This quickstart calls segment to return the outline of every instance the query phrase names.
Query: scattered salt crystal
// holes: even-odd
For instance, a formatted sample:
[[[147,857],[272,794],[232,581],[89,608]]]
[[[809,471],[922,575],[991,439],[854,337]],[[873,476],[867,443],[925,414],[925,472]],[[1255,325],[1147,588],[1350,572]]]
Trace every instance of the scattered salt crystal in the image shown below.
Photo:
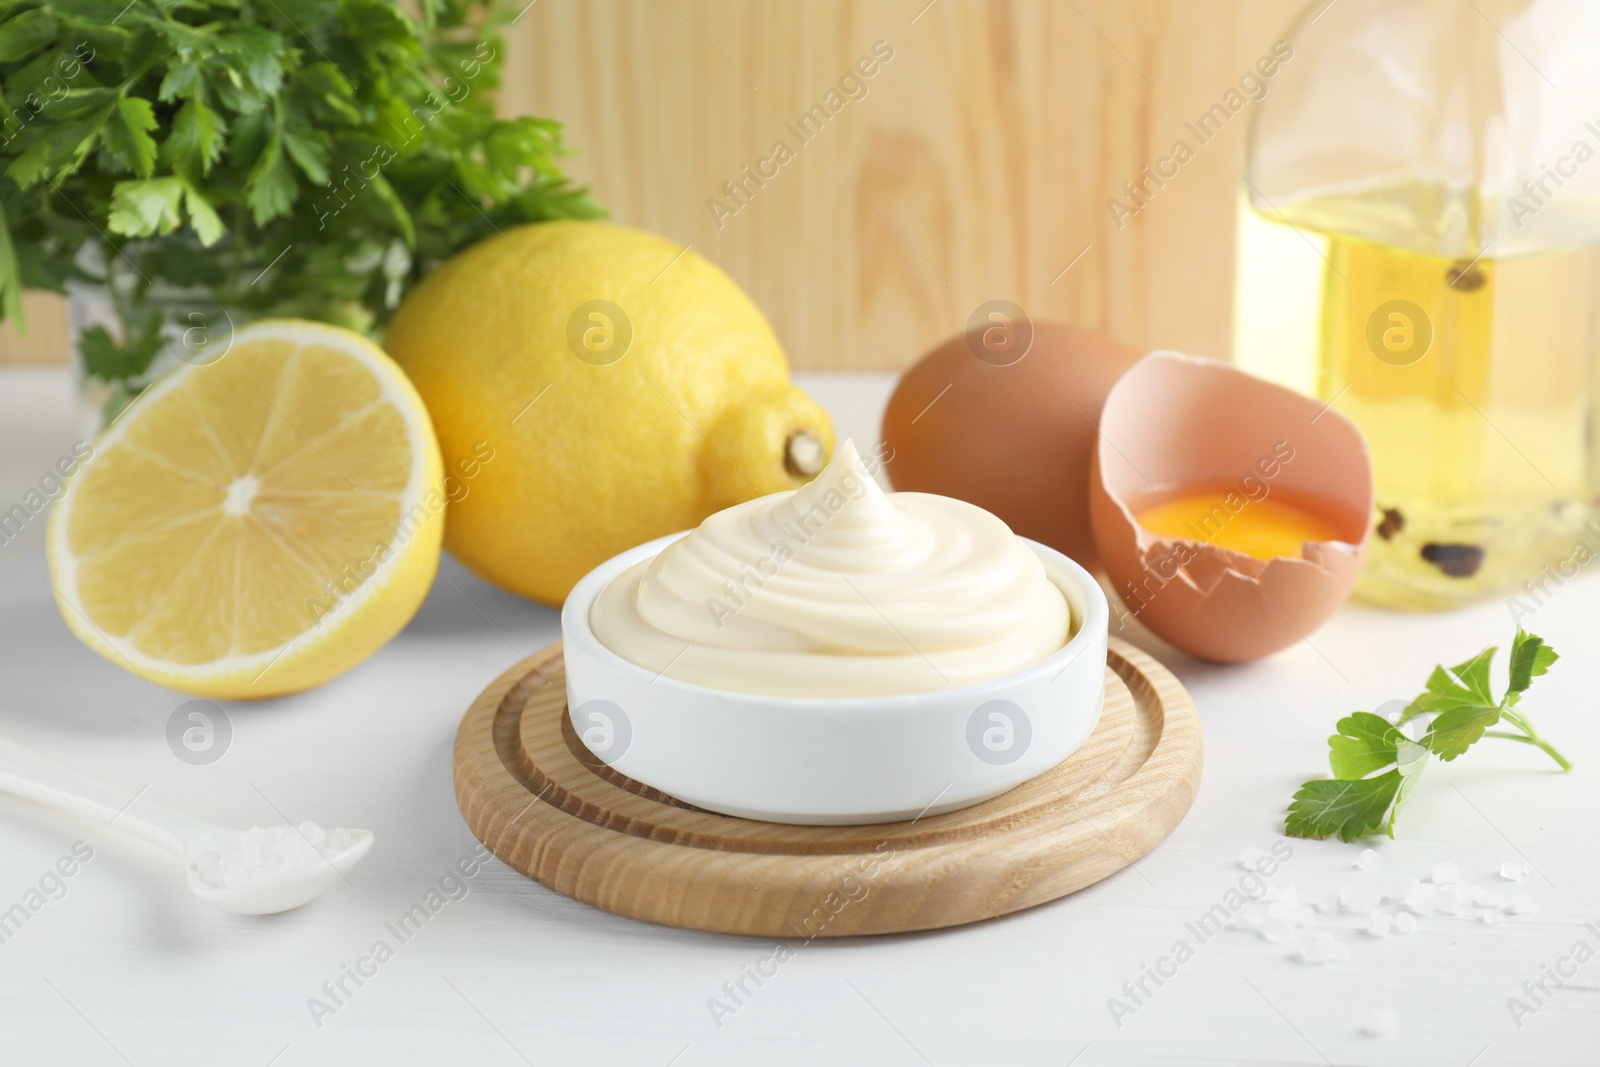
[[[1389,1008],[1380,1008],[1373,1011],[1361,1028],[1362,1035],[1373,1037],[1382,1037],[1391,1035],[1397,1031],[1399,1022],[1397,1010]]]
[[[1449,916],[1459,915],[1466,901],[1460,887],[1453,884],[1446,884],[1440,887],[1436,895],[1436,910],[1441,914]]]
[[[1316,931],[1304,936],[1294,954],[1295,959],[1303,963],[1322,963],[1331,960],[1336,941],[1332,934],[1324,931]]]
[[[326,831],[312,821],[297,825],[254,827],[244,831],[231,830],[220,833],[204,844],[195,859],[191,870],[203,884],[216,888],[233,888],[267,880],[323,861],[324,857],[342,851],[356,842],[358,832],[342,828]]]
[[[1382,903],[1398,904],[1403,902],[1410,885],[1414,883],[1414,880],[1397,880],[1382,892]]]
[[[1419,915],[1431,914],[1434,910],[1438,886],[1426,883],[1413,882],[1406,891],[1403,902],[1405,908],[1412,913]]]
[[[1303,963],[1318,964],[1350,959],[1352,946],[1337,935],[1336,928],[1361,931],[1377,940],[1418,930],[1419,916],[1440,915],[1476,919],[1484,925],[1496,925],[1507,916],[1537,912],[1537,904],[1528,893],[1508,893],[1462,882],[1462,866],[1449,860],[1434,864],[1421,878],[1401,879],[1377,876],[1330,890],[1316,890],[1302,894],[1298,886],[1267,887],[1229,920],[1228,929],[1252,932],[1267,942],[1289,946],[1291,957]],[[1361,1029],[1370,1036],[1383,1036],[1395,1031],[1398,1017],[1390,1010]],[[1380,866],[1376,849],[1364,849],[1354,862],[1355,869],[1368,872]],[[1515,882],[1532,870],[1525,863],[1502,863],[1499,876]],[[1238,865],[1251,870],[1265,853],[1247,848]],[[1319,918],[1337,911],[1353,916],[1353,920]]]
[[[1237,861],[1237,866],[1242,869],[1252,871],[1258,871],[1258,862],[1266,858],[1267,854],[1258,849],[1251,847],[1247,847],[1243,851]]]
[[[1297,903],[1290,897],[1286,895],[1270,902],[1256,901],[1248,904],[1232,917],[1227,925],[1231,929],[1254,932],[1263,939],[1275,943],[1281,943],[1291,940],[1298,928],[1311,925],[1315,918],[1309,907]]]

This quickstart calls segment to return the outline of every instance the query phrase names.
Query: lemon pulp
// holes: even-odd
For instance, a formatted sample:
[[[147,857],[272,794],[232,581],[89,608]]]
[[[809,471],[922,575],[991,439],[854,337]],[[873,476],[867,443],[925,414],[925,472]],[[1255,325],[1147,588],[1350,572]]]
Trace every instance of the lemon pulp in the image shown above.
[[[243,330],[215,363],[180,368],[133,404],[104,436],[52,516],[50,547],[54,582],[66,621],[92,648],[147,677],[183,690],[232,697],[266,696],[319,684],[362,659],[401,628],[418,607],[436,568],[443,521],[442,470],[426,413],[405,378],[376,347],[351,332],[305,323],[267,321]]]

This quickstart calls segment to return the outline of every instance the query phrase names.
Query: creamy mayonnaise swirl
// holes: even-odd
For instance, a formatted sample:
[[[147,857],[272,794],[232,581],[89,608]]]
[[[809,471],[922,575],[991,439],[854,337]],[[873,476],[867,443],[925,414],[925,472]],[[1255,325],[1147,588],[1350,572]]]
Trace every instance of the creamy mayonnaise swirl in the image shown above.
[[[654,557],[623,572],[602,591],[591,610],[590,625],[600,642],[632,663],[675,679],[738,692],[817,697],[868,696],[924,692],[996,678],[1037,662],[1064,646],[1071,626],[1070,609],[1036,553],[995,516],[974,505],[934,494],[884,492],[868,472],[852,442],[846,441],[816,479],[798,490],[764,497],[720,511]]]

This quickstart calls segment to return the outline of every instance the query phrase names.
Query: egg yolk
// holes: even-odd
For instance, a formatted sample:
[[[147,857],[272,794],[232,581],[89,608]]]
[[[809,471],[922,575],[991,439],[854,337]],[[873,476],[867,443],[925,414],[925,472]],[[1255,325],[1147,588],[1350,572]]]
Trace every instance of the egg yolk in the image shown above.
[[[1136,511],[1136,520],[1143,529],[1160,536],[1197,541],[1265,560],[1277,557],[1301,558],[1303,542],[1343,539],[1333,522],[1305,507],[1283,499],[1276,493],[1259,500],[1245,498],[1234,489],[1188,490]],[[1237,510],[1229,508],[1229,495]]]

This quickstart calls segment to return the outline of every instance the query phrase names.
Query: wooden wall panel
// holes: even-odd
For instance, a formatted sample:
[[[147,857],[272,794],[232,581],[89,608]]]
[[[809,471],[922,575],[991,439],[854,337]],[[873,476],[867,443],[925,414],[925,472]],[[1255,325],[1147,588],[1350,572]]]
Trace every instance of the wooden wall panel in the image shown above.
[[[27,292],[22,297],[25,330],[20,335],[14,322],[0,322],[0,365],[65,363],[68,359],[68,331],[65,299],[48,292]]]
[[[1173,347],[1221,357],[1229,353],[1235,177],[1247,109],[1118,229],[1105,202],[1186,133],[1183,125],[1215,103],[1282,32],[1304,3],[1289,0],[536,0],[511,27],[502,110],[560,118],[575,154],[568,166],[622,222],[650,229],[692,246],[728,270],[768,313],[797,367],[899,368],[964,325],[975,307],[990,298],[1010,299],[1038,318],[1060,318],[1103,329],[1139,347]],[[828,94],[882,40],[894,56],[807,142],[790,125]],[[722,188],[772,155],[778,141],[794,154],[739,207]],[[65,351],[59,337],[42,330],[21,347],[34,357]],[[719,195],[732,213],[718,219],[706,202]],[[0,338],[0,360],[16,350]]]
[[[768,312],[797,367],[896,369],[962,327],[978,303],[1008,298],[1034,314],[1100,327],[1140,347],[1169,346],[1222,357],[1229,353],[1235,176],[1247,111],[1237,117],[1119,230],[1105,201],[1186,134],[1183,124],[1215,103],[1282,32],[1303,4],[1257,0],[821,0],[801,4],[719,0],[538,0],[515,24],[504,106],[559,117],[580,154],[569,164],[621,221],[650,228],[697,249],[729,270]],[[860,100],[848,103],[813,141],[802,145],[785,124],[816,102],[880,39],[895,50]],[[720,227],[705,202],[782,139],[797,155]]]

